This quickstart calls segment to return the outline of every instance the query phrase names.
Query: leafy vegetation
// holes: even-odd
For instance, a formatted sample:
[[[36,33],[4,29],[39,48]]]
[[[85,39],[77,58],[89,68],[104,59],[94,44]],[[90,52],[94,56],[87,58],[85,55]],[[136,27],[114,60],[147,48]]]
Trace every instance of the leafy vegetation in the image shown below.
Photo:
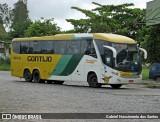
[[[28,28],[31,23],[31,19],[30,21],[27,8],[27,3],[26,5],[23,1],[19,0],[18,2],[14,4],[14,9],[12,10],[13,12],[13,17],[12,22],[13,22],[11,27],[11,31],[10,33],[11,37],[15,38],[16,36],[16,38],[19,37],[24,37],[24,31]]]
[[[0,57],[0,71],[9,71],[10,69],[10,58],[6,58],[6,59]]]
[[[128,4],[114,5],[102,5],[94,2],[91,4],[97,5],[96,9],[91,10],[87,10],[76,7],[72,7],[72,9],[79,11],[86,15],[87,19],[81,19],[77,20],[73,19],[67,19],[67,22],[69,22],[74,26],[74,30],[72,30],[73,32],[78,33],[95,32],[110,33],[114,33],[124,35],[132,38],[136,40],[142,47],[146,49],[148,53],[148,57],[147,62],[151,63],[160,62],[160,51],[156,51],[160,49],[160,25],[152,26],[146,26],[144,21],[145,15],[145,10],[143,10],[136,8],[132,8],[133,4],[132,3]]]
[[[10,71],[10,65],[4,64],[2,64],[4,65],[0,64],[0,71]]]
[[[41,18],[41,20],[38,20],[31,24],[30,25],[28,28],[28,29],[25,30],[25,35],[26,37],[39,36],[43,36],[54,35],[60,33],[60,27],[59,27],[54,23],[54,19],[53,18],[51,19],[45,19]]]
[[[76,7],[72,7],[72,9],[74,9],[83,13],[86,15],[87,19],[82,19],[78,20],[72,19],[67,19],[67,21],[71,23],[74,27],[75,32],[94,32],[111,33],[115,33],[124,35],[129,36],[134,36],[134,32],[135,32],[139,29],[141,29],[142,25],[135,25],[135,23],[134,22],[138,15],[139,17],[137,21],[142,20],[145,14],[143,10],[135,8],[128,8],[134,5],[132,3],[128,4],[116,5],[102,5],[94,2],[91,4],[97,5],[98,7],[92,10],[87,10]],[[140,15],[142,16],[139,16]]]
[[[0,22],[0,39],[3,40],[4,40],[5,35],[7,34],[2,24]]]
[[[149,79],[149,67],[145,66],[143,66],[142,73],[143,78],[141,79],[145,80]]]
[[[2,29],[7,28],[7,31],[9,31],[11,26],[12,21],[13,13],[10,7],[5,3],[6,4],[0,4],[0,24],[1,24],[5,27],[1,27],[4,28]]]

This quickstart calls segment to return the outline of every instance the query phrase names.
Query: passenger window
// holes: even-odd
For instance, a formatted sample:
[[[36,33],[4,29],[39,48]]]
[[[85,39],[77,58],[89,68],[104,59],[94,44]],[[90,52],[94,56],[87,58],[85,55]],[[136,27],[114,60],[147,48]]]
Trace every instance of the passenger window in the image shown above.
[[[80,41],[74,40],[70,41],[67,41],[67,54],[80,54]]]
[[[31,41],[29,43],[29,49],[28,53],[31,54],[33,54],[34,45],[32,44],[35,42]]]
[[[66,52],[66,41],[55,41],[53,42],[54,44],[54,50],[55,54],[65,54]]]
[[[34,49],[33,47],[33,53],[37,54],[41,54],[41,41],[34,41],[33,44]]]
[[[20,45],[21,49],[20,47],[21,53],[22,54],[27,54],[29,51],[29,42],[27,41],[23,41],[22,43],[21,41],[21,47]]]
[[[53,42],[54,41],[43,41],[42,43],[41,41],[42,49],[42,53],[45,54],[53,54],[54,53]]]
[[[18,42],[13,42],[12,44],[13,52],[14,52],[18,54],[20,53],[20,42],[16,41]]]
[[[96,52],[94,47],[93,42],[90,38],[89,40],[82,40],[81,43],[81,53],[87,55],[89,55],[96,58],[97,57]]]

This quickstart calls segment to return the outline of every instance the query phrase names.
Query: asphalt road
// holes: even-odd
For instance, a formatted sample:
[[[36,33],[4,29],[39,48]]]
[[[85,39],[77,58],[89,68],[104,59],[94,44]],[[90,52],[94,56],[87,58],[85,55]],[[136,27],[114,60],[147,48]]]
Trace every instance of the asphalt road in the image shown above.
[[[22,79],[17,78],[10,76],[10,72],[0,71],[0,112],[19,113],[59,113],[160,113],[160,89],[156,89],[144,88],[143,86],[131,85],[124,86],[120,89],[115,90],[108,86],[104,86],[101,88],[90,88],[87,83],[81,82],[70,82],[68,81],[64,83],[64,85],[47,84],[37,83],[32,83],[26,82]]]

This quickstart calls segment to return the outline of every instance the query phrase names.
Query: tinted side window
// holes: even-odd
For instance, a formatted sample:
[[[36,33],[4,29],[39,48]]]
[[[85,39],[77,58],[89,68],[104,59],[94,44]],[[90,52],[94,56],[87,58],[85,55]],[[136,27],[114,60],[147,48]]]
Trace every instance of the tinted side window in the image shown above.
[[[107,46],[110,45],[108,46],[112,45],[108,42],[101,40],[95,40],[96,43],[101,56],[103,63],[105,63],[105,59],[106,60],[104,56],[105,51],[106,53],[106,48],[102,47],[105,45]]]
[[[104,46],[104,41],[100,40],[96,40],[96,43],[98,48],[101,55],[104,55],[104,51],[103,44]]]
[[[87,55],[89,55],[96,58],[97,57],[95,49],[93,44],[93,40],[91,39],[87,39],[89,40],[82,40],[81,43],[81,53]]]
[[[81,43],[81,52],[82,54],[86,54],[88,52],[89,53],[92,47],[93,48],[94,48],[93,43],[93,41],[91,40],[82,40]]]
[[[54,44],[54,50],[55,54],[65,54],[66,52],[66,41],[55,41],[53,42]]]
[[[71,40],[73,41],[67,41],[67,54],[80,54],[80,41],[76,40]]]
[[[28,53],[31,54],[33,54],[34,47],[33,42],[34,41],[30,41],[29,44],[29,49]]]
[[[21,54],[27,54],[29,50],[29,42],[27,41],[22,41],[21,43],[20,50]]]
[[[105,45],[108,46],[109,44],[109,46],[111,45],[107,42],[102,40],[97,40],[95,41],[96,43],[98,48],[101,55],[104,55],[104,51],[105,51],[103,46]]]
[[[42,49],[42,53],[45,54],[53,54],[54,53],[53,42],[54,41],[44,41],[42,42],[41,43]]]
[[[33,53],[37,54],[41,54],[41,41],[33,41]]]
[[[20,52],[20,42],[16,41],[18,42],[12,42],[12,46],[13,52],[14,52],[19,54]]]

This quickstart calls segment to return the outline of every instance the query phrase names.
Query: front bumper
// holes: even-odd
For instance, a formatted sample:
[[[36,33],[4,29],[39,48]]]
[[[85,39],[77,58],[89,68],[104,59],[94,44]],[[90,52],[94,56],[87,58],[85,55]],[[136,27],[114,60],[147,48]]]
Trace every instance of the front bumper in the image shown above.
[[[115,78],[109,79],[111,80],[107,83],[110,84],[138,84],[142,83],[142,77],[141,76],[136,78],[130,78],[132,77],[126,78],[127,77],[123,78],[125,77],[119,77],[121,76]]]

